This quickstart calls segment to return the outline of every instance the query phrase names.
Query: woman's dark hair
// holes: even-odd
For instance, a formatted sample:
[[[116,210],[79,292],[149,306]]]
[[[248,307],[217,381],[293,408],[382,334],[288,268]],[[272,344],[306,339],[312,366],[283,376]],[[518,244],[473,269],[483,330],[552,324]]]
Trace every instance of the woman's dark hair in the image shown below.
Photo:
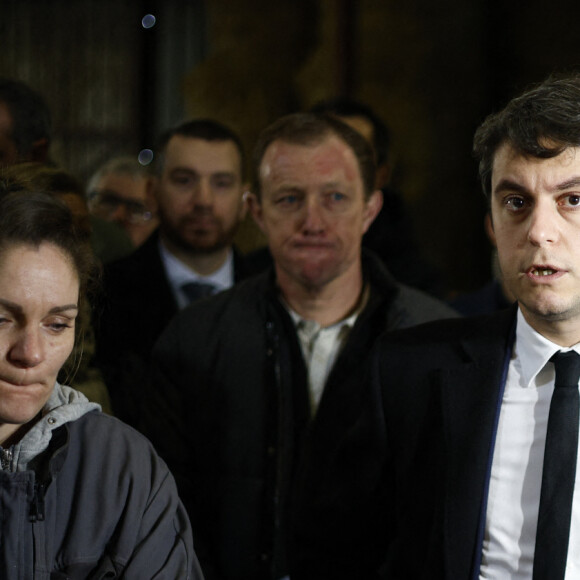
[[[44,243],[54,244],[70,259],[79,280],[79,313],[76,326],[76,339],[81,348],[76,349],[77,354],[82,353],[82,348],[86,319],[90,314],[89,302],[94,290],[99,271],[99,267],[85,234],[78,228],[68,207],[58,199],[44,192],[23,191],[20,185],[8,180],[0,178],[0,253],[13,246],[28,245],[37,248]],[[74,360],[71,365],[75,367],[80,361]]]

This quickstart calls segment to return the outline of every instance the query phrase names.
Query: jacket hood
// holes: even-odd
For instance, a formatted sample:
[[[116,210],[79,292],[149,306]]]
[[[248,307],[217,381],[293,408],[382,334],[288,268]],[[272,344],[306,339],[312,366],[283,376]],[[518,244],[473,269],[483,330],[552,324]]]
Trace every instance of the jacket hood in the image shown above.
[[[14,471],[25,471],[32,460],[47,448],[51,439],[53,430],[65,424],[76,420],[89,412],[101,409],[100,405],[89,401],[83,394],[70,387],[56,383],[52,393],[41,413],[41,418],[12,449]]]

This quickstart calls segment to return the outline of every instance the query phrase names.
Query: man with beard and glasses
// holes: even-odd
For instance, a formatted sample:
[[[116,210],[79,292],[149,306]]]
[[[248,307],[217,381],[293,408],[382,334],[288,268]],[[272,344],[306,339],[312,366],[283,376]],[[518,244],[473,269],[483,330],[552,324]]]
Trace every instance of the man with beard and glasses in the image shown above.
[[[228,288],[245,275],[244,262],[232,246],[234,235],[246,212],[244,199],[244,155],[240,138],[228,128],[213,120],[203,119],[189,121],[167,131],[161,138],[156,155],[156,176],[151,182],[148,192],[159,219],[159,228],[131,255],[108,266],[104,274],[104,306],[97,314],[98,344],[97,357],[108,384],[114,385],[111,394],[114,413],[126,421],[135,424],[137,414],[136,403],[142,384],[146,377],[150,352],[157,338],[173,315],[191,302]]]

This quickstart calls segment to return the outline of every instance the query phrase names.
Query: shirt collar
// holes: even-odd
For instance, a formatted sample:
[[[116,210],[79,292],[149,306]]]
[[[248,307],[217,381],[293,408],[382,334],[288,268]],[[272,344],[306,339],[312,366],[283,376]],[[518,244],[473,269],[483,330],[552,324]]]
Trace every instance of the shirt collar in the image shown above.
[[[219,269],[208,276],[202,276],[188,267],[175,257],[164,245],[160,238],[159,243],[160,254],[169,280],[171,285],[174,289],[178,289],[184,284],[190,282],[202,282],[212,284],[218,291],[227,289],[233,285],[233,252],[231,248],[224,263]]]
[[[574,350],[580,354],[580,343],[575,345],[571,348],[564,348],[554,343],[543,336],[531,327],[525,319],[520,308],[518,308],[517,317],[516,338],[514,352],[520,360],[521,372],[524,383],[526,387],[530,387],[535,378],[542,370],[550,359],[556,352],[560,351],[564,352]]]
[[[328,327],[324,327],[330,329],[339,327],[341,328],[345,326],[349,328],[349,329],[353,327],[359,315],[365,307],[368,301],[370,294],[370,289],[366,284],[361,294],[361,297],[357,305],[352,313],[343,319]],[[279,296],[279,300],[288,312],[292,319],[296,328],[303,327],[308,327],[311,334],[323,327],[314,321],[304,319],[295,311],[294,311],[280,293]]]

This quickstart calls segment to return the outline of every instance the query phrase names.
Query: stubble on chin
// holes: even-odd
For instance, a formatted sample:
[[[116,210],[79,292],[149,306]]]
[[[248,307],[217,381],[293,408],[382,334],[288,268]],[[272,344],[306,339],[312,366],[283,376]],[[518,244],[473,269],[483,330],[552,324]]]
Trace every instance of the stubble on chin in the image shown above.
[[[556,296],[541,296],[531,299],[524,297],[518,300],[521,308],[535,318],[543,321],[547,323],[558,322],[580,318],[580,295],[567,299]]]

